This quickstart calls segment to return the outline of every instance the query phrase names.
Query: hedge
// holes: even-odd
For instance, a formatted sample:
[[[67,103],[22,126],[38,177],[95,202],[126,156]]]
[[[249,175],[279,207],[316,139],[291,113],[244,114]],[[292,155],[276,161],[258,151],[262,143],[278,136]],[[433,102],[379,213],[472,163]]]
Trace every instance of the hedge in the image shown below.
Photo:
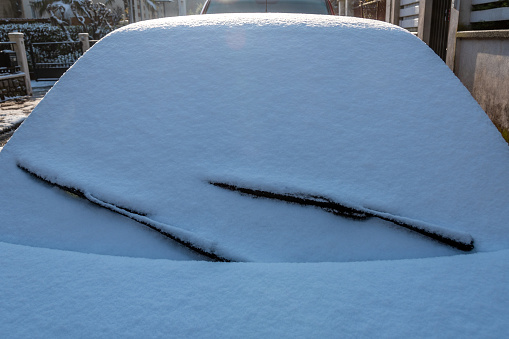
[[[44,42],[63,42],[68,41],[68,36],[60,27],[47,23],[10,23],[6,24],[0,24],[0,41],[5,42],[9,41],[8,33],[15,32],[19,32],[24,34],[24,38],[27,49],[27,56],[30,67],[32,68],[32,60],[30,52],[31,50],[30,44]],[[81,54],[76,48],[68,44],[55,46],[53,45],[34,46],[33,50],[38,57],[39,62],[53,63],[58,62],[69,63],[71,64],[77,60]],[[71,37],[75,41],[79,41],[78,36],[79,33],[92,33],[90,32],[84,32],[83,26],[68,26],[67,29]],[[103,32],[103,36],[108,32]]]
[[[0,24],[0,41],[9,41],[8,33],[13,32],[20,32],[24,34],[26,43],[37,42],[59,42],[68,41],[67,35],[60,27],[47,23],[26,23],[22,24],[10,23],[8,24]],[[74,41],[78,41],[78,33],[88,33],[91,35],[92,32],[84,32],[84,28],[81,26],[68,26],[67,29],[71,37]],[[103,35],[105,35],[109,32],[104,32]]]

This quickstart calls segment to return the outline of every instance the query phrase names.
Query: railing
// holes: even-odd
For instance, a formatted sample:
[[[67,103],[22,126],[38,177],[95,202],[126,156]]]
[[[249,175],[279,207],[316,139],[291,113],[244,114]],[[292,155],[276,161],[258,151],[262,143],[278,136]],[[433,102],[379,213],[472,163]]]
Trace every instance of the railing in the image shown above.
[[[34,81],[35,80],[56,80],[60,78],[89,48],[95,44],[98,40],[89,40],[88,33],[79,33],[79,42],[56,42],[34,43],[30,44],[30,56]]]
[[[400,7],[399,18],[400,16],[399,26],[400,26],[412,32],[417,32],[418,28],[419,10],[419,0],[400,0]]]
[[[11,51],[2,56],[12,58],[6,66],[0,66],[0,101],[4,101],[16,97],[28,95],[32,95],[32,90],[30,82],[30,76],[28,59],[30,61],[34,80],[57,80],[67,69],[73,65],[80,56],[94,44],[98,41],[96,40],[88,40],[88,33],[80,33],[80,42],[60,42],[32,43],[29,47],[29,58],[27,58],[24,41],[22,33],[13,32],[9,34],[10,42],[0,42],[0,51],[7,50]]]
[[[82,48],[80,42],[45,42],[43,43],[31,43],[29,49],[34,80],[39,80],[43,79],[48,80],[54,80],[59,79],[66,70],[73,65],[78,58],[82,55]]]
[[[472,0],[472,7],[470,17],[470,21],[474,29],[509,29],[509,0],[502,1],[492,0]]]

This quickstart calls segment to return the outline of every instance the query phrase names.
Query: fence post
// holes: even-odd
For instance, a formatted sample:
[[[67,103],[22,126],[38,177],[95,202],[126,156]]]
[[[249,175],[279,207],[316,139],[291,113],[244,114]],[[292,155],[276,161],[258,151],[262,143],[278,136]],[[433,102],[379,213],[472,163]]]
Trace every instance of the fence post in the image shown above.
[[[354,0],[346,0],[345,3],[345,15],[348,16],[354,16]]]
[[[336,13],[340,16],[344,16],[346,15],[345,11],[345,7],[346,5],[345,0],[338,0],[338,13]]]
[[[386,10],[386,21],[395,25],[400,25],[400,0],[387,0],[386,5],[387,3]]]
[[[453,1],[450,9],[450,17],[448,37],[447,43],[446,58],[446,63],[449,67],[454,73],[454,69],[456,46],[456,36],[458,27],[460,11],[459,13],[459,1]]]
[[[30,76],[25,47],[24,40],[24,34],[17,32],[8,33],[9,39],[11,42],[15,43],[14,46],[17,57],[18,62],[20,65],[21,70],[25,75],[25,83],[27,94],[31,96],[33,94],[30,80]]]
[[[88,33],[79,33],[78,36],[79,36],[79,40],[81,43],[83,53],[84,53],[90,48],[89,37]]]
[[[429,44],[430,40],[431,19],[432,13],[432,8],[433,0],[419,0],[419,8],[418,31],[418,37],[427,44]]]
[[[179,0],[178,5],[179,12],[179,16],[183,16],[187,15],[186,2],[186,0]]]

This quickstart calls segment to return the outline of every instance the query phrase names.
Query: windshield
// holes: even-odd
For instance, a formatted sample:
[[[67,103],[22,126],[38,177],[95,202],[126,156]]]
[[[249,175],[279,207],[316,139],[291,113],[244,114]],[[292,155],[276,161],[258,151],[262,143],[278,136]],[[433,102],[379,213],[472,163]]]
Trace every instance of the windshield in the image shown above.
[[[286,13],[326,14],[331,14],[325,0],[241,0],[213,0],[208,2],[202,13],[205,14],[230,13],[258,13],[263,12]]]
[[[0,240],[26,245],[110,255],[183,258],[192,250],[214,260],[261,262],[324,262],[410,259],[457,255],[461,249],[479,252],[509,241],[505,222],[509,217],[509,196],[501,191],[498,179],[509,167],[499,168],[500,153],[483,138],[482,111],[456,81],[413,35],[382,22],[332,16],[250,13],[241,15],[206,15],[159,21],[113,32],[89,52],[60,80],[18,130],[0,154],[0,220]],[[397,95],[406,85],[400,74],[403,67],[417,82],[419,91],[408,91],[403,98]],[[458,138],[458,131],[449,127],[451,120],[463,123],[463,130],[475,131],[475,139]],[[366,84],[371,84],[375,96],[366,100]],[[131,81],[118,81],[114,75],[119,73]],[[463,122],[464,113],[478,118]],[[158,62],[143,63],[149,54]],[[398,55],[398,62],[386,62],[392,55]],[[329,100],[340,92],[342,100]],[[436,87],[437,78],[445,85]]]

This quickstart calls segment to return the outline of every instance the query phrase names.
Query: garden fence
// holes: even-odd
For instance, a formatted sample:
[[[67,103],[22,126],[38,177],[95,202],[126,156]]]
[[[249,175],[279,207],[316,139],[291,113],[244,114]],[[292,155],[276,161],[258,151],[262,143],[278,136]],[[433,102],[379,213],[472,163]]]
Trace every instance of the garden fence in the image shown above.
[[[58,80],[97,40],[88,40],[88,33],[79,33],[79,41],[55,42],[47,42],[33,43],[29,44],[31,73],[34,80]]]
[[[356,17],[385,21],[386,17],[386,0],[370,0],[366,1],[362,0],[356,0],[353,4],[353,15]]]
[[[42,43],[30,43],[29,48],[31,67],[34,80],[57,80],[64,74],[67,69],[71,67],[78,58],[83,54],[81,44],[81,42],[44,42]]]

